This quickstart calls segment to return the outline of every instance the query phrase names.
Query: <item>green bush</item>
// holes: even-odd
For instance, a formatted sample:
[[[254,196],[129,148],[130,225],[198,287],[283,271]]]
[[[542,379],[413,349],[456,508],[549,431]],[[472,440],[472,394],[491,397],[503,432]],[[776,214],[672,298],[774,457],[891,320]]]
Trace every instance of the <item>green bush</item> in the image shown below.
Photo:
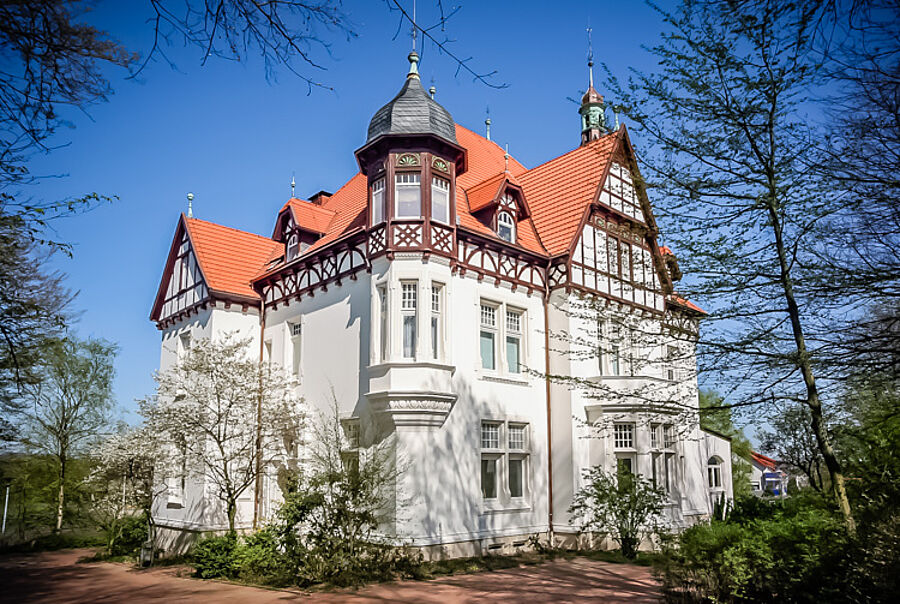
[[[237,575],[242,581],[279,585],[284,585],[290,583],[290,570],[284,555],[280,550],[276,534],[271,529],[267,528],[247,536],[243,540],[233,551],[233,567],[237,569]]]
[[[129,556],[138,553],[142,545],[148,539],[148,521],[145,515],[127,517],[122,520],[118,538],[114,541],[108,552],[110,556]]]
[[[239,569],[235,552],[238,546],[238,540],[236,535],[230,533],[223,536],[207,537],[198,542],[193,549],[190,557],[196,571],[196,575],[205,579],[222,577],[227,578],[235,577]]]
[[[663,582],[665,592],[670,601],[758,602],[779,600],[793,602],[835,601],[841,599],[847,588],[847,551],[851,544],[840,520],[817,510],[806,510],[792,515],[776,510],[772,516],[753,520],[742,516],[742,521],[714,522],[689,528],[678,537],[676,547],[668,548],[658,564],[657,571]]]

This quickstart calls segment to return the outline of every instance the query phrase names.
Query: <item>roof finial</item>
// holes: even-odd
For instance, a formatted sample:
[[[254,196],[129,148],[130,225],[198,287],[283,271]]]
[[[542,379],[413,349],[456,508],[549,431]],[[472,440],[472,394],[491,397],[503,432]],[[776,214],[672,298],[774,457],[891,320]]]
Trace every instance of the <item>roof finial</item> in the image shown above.
[[[593,79],[593,63],[592,40],[592,29],[589,24],[586,29],[588,36],[588,47],[589,45],[588,54],[589,80],[590,87],[593,87],[594,84]]]
[[[417,64],[419,60],[419,55],[413,50],[408,56],[408,60],[410,63],[410,67],[407,78],[419,78],[419,74]]]
[[[190,192],[187,194],[188,206],[187,218],[191,218],[193,217],[192,208],[192,201],[194,197],[193,193]]]
[[[412,29],[412,52],[416,51],[417,32],[416,19],[416,0],[413,0],[412,23],[411,25]]]
[[[507,173],[509,172],[508,167],[509,158],[508,143],[506,143],[505,148],[505,152],[504,157],[505,167],[504,172]]]
[[[290,185],[291,187],[291,198],[295,198],[295,179],[293,171],[292,173],[292,177]]]
[[[432,99],[434,99],[436,91],[436,88],[434,84],[434,78],[432,75],[431,80],[431,84],[429,89],[429,93]]]
[[[489,142],[491,139],[491,122],[489,106],[486,109],[486,117],[485,121],[486,131],[486,138]]]
[[[616,106],[613,106],[613,110],[615,123],[615,130],[618,131],[620,126],[618,113],[617,108]]]

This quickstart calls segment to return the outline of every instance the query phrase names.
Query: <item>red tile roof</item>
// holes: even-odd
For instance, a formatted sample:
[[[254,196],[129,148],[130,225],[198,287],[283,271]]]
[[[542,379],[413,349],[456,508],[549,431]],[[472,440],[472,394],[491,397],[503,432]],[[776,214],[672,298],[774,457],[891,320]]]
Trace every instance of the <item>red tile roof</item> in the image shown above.
[[[308,201],[295,198],[291,198],[282,208],[282,211],[289,208],[293,219],[296,225],[303,229],[320,235],[328,232],[328,227],[334,219],[336,214],[335,211],[319,206]]]
[[[250,298],[259,298],[251,286],[252,279],[261,272],[274,252],[281,252],[283,248],[281,244],[268,238],[194,218],[184,218],[192,248],[205,278],[208,288],[216,292]]]
[[[692,302],[682,297],[676,293],[672,293],[669,297],[671,301],[677,304],[706,315],[709,313]]]
[[[778,463],[773,459],[752,450],[750,454],[753,461],[754,461],[758,464],[768,468],[772,470],[776,469]]]
[[[599,186],[612,156],[621,141],[620,130],[608,134],[597,140],[575,149],[522,174],[519,178],[536,227],[544,246],[553,256],[566,252],[574,239],[587,207],[594,201]]]

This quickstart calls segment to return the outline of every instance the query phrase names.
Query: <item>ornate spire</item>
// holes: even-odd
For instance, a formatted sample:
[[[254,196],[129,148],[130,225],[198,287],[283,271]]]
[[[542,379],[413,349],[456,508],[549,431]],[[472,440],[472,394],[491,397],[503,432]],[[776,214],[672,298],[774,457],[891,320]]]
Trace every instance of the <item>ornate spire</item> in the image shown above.
[[[486,129],[486,138],[489,142],[491,139],[491,126],[492,122],[490,116],[490,111],[488,106],[486,109],[486,118],[484,122]]]
[[[582,145],[599,138],[608,131],[605,118],[605,104],[603,96],[594,89],[593,71],[592,29],[589,25],[586,29],[588,36],[588,53],[589,87],[583,96],[579,112],[582,118],[582,128],[581,141]]]
[[[190,192],[187,194],[188,206],[187,218],[191,218],[193,217],[192,206],[192,201],[194,197],[193,193]]]
[[[410,68],[406,78],[414,78],[419,79],[419,74],[417,65],[419,61],[419,56],[414,49],[408,56],[408,60],[410,64]]]

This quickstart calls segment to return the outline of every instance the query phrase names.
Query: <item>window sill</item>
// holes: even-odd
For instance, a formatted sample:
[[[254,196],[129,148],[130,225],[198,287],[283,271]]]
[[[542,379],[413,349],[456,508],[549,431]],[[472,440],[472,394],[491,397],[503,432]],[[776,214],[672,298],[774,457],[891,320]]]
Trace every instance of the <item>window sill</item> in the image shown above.
[[[481,514],[484,515],[510,513],[532,511],[532,505],[523,499],[521,500],[512,500],[506,503],[502,503],[498,501],[483,501],[481,507]]]
[[[509,374],[500,374],[481,369],[477,371],[478,378],[485,381],[524,386],[530,386],[531,382],[527,378],[519,377],[513,377]],[[519,376],[523,374],[515,374]]]

